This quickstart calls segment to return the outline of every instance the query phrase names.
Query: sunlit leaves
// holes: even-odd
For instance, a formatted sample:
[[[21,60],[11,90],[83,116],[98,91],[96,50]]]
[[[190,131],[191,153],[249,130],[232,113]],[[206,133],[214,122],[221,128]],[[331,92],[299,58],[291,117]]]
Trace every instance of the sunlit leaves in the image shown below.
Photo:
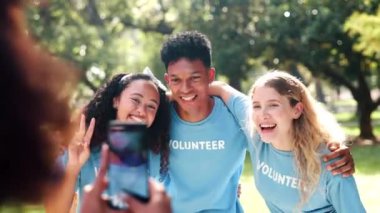
[[[377,13],[373,15],[369,14],[356,12],[349,18],[345,24],[344,29],[348,32],[350,36],[354,37],[358,37],[358,42],[354,45],[356,50],[365,54],[369,56],[374,56],[380,60],[380,8]]]

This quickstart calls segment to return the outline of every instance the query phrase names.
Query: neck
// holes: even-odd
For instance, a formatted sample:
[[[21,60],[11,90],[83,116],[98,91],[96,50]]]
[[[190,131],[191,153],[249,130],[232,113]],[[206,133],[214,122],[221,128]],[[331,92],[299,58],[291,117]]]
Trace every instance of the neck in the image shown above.
[[[294,148],[291,141],[292,141],[292,138],[288,136],[289,137],[281,137],[281,139],[271,142],[272,146],[278,150],[285,151],[293,151]]]
[[[207,102],[205,106],[193,108],[194,109],[188,110],[182,109],[176,102],[175,107],[175,109],[181,119],[188,122],[198,122],[203,120],[208,116],[209,116],[212,111],[214,105],[214,101],[212,97],[210,97]]]

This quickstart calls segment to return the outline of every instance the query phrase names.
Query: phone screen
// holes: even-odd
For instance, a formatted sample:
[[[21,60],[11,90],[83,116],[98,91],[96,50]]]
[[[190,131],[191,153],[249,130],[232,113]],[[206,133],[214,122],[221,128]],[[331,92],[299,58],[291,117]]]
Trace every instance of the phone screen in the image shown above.
[[[148,153],[146,137],[146,125],[113,121],[109,124],[108,135],[108,142],[110,149],[110,157],[108,171],[108,177],[109,183],[107,191],[110,207],[117,209],[126,209],[128,208],[124,201],[127,196],[133,196],[138,199],[145,202],[149,200],[148,181]]]

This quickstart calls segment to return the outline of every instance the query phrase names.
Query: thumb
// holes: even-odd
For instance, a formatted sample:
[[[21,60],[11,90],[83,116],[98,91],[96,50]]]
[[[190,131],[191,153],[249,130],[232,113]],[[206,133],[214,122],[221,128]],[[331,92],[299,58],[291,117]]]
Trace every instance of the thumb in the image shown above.
[[[126,201],[130,207],[130,209],[134,212],[144,212],[144,207],[145,209],[146,204],[141,202],[132,196],[128,196],[126,199]],[[148,202],[152,202],[152,200],[157,199],[157,195],[156,194],[159,187],[157,183],[151,178],[149,178],[149,187],[150,201]]]
[[[107,145],[105,144],[103,144],[101,152],[101,164],[93,187],[96,192],[96,193],[101,194],[104,190],[106,188],[107,184],[106,176],[109,158],[109,149]]]
[[[155,180],[151,178],[149,178],[149,192],[151,197],[155,197],[157,195],[155,194],[163,193],[165,190],[163,185]]]
[[[330,151],[334,151],[340,148],[340,144],[339,143],[331,142],[327,144],[327,146]]]
[[[140,202],[140,201],[135,198],[131,196],[128,196],[126,199],[127,205],[128,203],[129,209],[133,212],[144,212],[143,209],[145,204]]]

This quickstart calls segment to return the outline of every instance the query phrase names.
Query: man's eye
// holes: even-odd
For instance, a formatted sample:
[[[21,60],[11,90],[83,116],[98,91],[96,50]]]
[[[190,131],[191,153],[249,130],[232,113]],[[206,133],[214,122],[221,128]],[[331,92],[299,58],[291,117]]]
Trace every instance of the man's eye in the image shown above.
[[[179,79],[172,79],[170,80],[174,83],[178,83],[179,81]]]
[[[195,81],[200,79],[200,76],[193,76],[192,79],[195,80]]]
[[[260,109],[260,106],[256,105],[255,106],[254,104],[253,109]]]

